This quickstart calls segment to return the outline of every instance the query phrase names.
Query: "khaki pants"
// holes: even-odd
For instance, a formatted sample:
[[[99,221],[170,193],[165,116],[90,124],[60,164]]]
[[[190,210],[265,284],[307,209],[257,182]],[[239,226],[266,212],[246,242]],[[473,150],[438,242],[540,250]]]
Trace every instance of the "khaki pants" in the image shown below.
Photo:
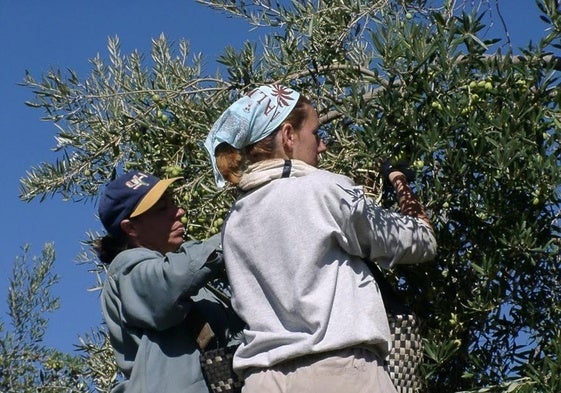
[[[246,376],[245,383],[241,393],[397,393],[387,373],[383,368],[383,363],[375,353],[361,348],[351,348],[338,351],[306,356],[286,361],[267,369],[257,370]]]

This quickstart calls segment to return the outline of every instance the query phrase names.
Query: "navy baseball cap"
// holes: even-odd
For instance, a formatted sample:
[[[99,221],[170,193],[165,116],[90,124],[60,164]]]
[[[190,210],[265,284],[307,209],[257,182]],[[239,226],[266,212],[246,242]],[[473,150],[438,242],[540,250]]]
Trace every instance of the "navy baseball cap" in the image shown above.
[[[162,196],[170,185],[182,177],[176,177],[162,180],[153,175],[139,171],[131,171],[117,178],[109,183],[106,187],[101,197],[98,211],[100,219],[107,232],[112,236],[117,238],[125,236],[120,227],[121,220],[138,216],[150,209]]]

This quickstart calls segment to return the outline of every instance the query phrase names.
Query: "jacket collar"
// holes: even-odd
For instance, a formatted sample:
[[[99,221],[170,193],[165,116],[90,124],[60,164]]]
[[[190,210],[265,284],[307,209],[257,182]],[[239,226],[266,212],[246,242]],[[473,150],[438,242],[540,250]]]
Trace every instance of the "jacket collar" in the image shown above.
[[[299,160],[269,159],[250,165],[241,178],[238,187],[243,191],[248,191],[262,186],[274,180],[286,177],[299,177],[304,176],[316,170],[316,168],[307,164]]]

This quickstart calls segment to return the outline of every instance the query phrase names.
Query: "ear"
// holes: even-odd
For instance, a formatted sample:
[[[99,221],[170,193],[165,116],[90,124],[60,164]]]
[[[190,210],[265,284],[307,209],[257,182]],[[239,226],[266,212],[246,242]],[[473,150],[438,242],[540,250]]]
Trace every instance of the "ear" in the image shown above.
[[[128,236],[129,237],[135,237],[137,232],[134,222],[128,219],[125,219],[120,222],[120,227],[124,234]]]
[[[279,132],[282,143],[282,146],[286,155],[290,158],[292,154],[294,147],[295,135],[295,131],[293,127],[290,123],[286,122],[281,125]]]

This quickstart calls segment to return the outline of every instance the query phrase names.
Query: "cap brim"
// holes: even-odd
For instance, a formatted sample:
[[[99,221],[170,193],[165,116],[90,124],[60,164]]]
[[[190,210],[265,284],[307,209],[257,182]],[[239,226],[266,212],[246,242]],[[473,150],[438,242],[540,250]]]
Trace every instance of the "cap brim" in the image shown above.
[[[177,177],[173,178],[165,179],[159,181],[140,201],[129,217],[133,218],[142,214],[149,210],[162,196],[167,189],[171,184],[177,180],[181,179],[183,177]]]

